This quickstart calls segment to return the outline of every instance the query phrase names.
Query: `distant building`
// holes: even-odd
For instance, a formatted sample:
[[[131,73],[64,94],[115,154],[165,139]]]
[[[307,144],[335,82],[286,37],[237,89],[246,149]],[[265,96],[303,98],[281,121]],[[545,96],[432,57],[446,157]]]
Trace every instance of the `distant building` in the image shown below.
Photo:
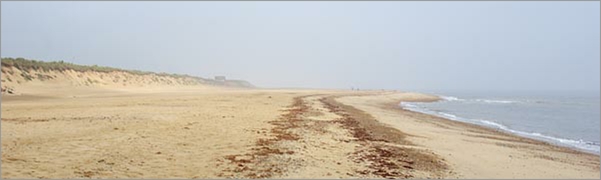
[[[226,81],[226,77],[224,76],[215,76],[215,80],[218,81]]]

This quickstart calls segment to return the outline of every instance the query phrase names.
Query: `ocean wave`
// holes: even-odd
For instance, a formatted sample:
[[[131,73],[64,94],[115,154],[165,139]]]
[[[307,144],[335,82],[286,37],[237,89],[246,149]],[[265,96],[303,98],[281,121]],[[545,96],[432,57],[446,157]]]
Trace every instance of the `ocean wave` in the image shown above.
[[[419,107],[410,103],[405,102],[401,102],[401,105],[404,107],[416,108]]]
[[[465,100],[456,97],[450,96],[438,96],[442,99],[448,101],[463,101]]]
[[[532,138],[542,140],[560,145],[562,145],[576,148],[591,152],[597,153],[601,152],[601,147],[600,143],[582,140],[583,139],[578,140],[562,138],[546,135],[540,133],[534,132],[526,132],[512,129],[502,124],[487,120],[477,119],[472,119],[460,117],[456,115],[445,112],[438,111],[434,111],[426,108],[423,108],[415,104],[411,103],[404,102],[400,104],[402,108],[408,110],[432,115],[452,120],[457,121],[468,123],[477,124],[497,129],[518,135]]]
[[[452,96],[445,96],[439,95],[439,97],[445,101],[454,101],[473,102],[478,102],[494,104],[496,103],[499,104],[506,104],[515,103],[519,103],[519,101],[504,100],[500,100],[482,99],[464,99]]]
[[[487,103],[499,103],[504,104],[517,103],[517,101],[503,100],[496,100],[480,99],[475,99],[475,101]]]
[[[458,116],[451,114],[443,112],[436,112],[446,118],[453,119],[453,120],[457,120],[458,118]]]
[[[515,130],[511,129],[504,125],[495,122],[484,120],[478,120],[481,122],[488,125],[493,126],[499,129],[512,133],[534,138],[541,140],[549,140],[552,142],[558,142],[562,144],[577,148],[595,152],[600,152],[600,144],[595,142],[586,141],[581,139],[577,140],[572,139],[560,138],[539,133],[535,132],[527,132]]]

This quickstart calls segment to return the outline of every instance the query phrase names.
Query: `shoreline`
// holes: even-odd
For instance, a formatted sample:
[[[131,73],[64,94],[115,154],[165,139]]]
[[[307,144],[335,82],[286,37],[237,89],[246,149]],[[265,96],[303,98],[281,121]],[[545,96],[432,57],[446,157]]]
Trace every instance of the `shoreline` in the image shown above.
[[[433,151],[449,161],[453,169],[458,171],[460,178],[592,178],[599,178],[599,155],[552,144],[543,141],[520,136],[490,128],[464,122],[456,121],[428,114],[403,109],[399,106],[400,102],[405,100],[418,101],[412,94],[397,94],[379,95],[369,98],[348,97],[339,99],[342,103],[353,106],[375,116],[380,121],[413,136],[408,139],[418,145]],[[519,168],[515,166],[525,166],[530,168]]]
[[[400,110],[407,111],[414,113],[417,113],[422,115],[431,116],[442,119],[445,121],[450,121],[460,123],[464,123],[464,125],[474,126],[480,128],[486,129],[488,131],[492,131],[492,133],[500,133],[509,136],[514,136],[517,138],[523,139],[527,139],[528,141],[526,142],[533,141],[538,141],[537,143],[543,144],[548,146],[552,146],[561,148],[565,148],[570,150],[580,152],[578,153],[583,153],[600,156],[599,155],[599,154],[574,147],[572,147],[565,145],[556,144],[538,139],[527,137],[521,136],[517,134],[500,129],[496,129],[494,128],[481,125],[472,123],[455,120],[449,119],[447,118],[434,115],[410,110],[401,108],[399,108]]]
[[[566,139],[559,137],[553,137],[544,135],[540,139],[535,137],[528,137],[533,135],[529,135],[529,133],[521,131],[510,129],[509,128],[505,129],[498,127],[493,127],[493,125],[488,126],[486,125],[468,122],[460,120],[457,120],[446,117],[440,116],[426,112],[421,112],[417,110],[411,110],[413,109],[402,107],[402,103],[408,101],[398,101],[396,107],[400,109],[405,111],[409,111],[426,115],[428,115],[444,119],[448,121],[452,121],[474,125],[485,128],[501,133],[505,133],[511,135],[517,136],[518,137],[525,138],[546,143],[552,146],[556,146],[568,148],[574,150],[585,153],[588,153],[594,155],[599,155],[600,152],[583,148],[576,147],[576,146],[565,143],[558,142],[551,139],[552,138],[560,139],[564,140],[577,141],[572,139]],[[440,99],[436,101],[427,100],[423,101],[412,101],[410,102],[431,103],[445,100],[439,95],[434,95],[439,97]]]

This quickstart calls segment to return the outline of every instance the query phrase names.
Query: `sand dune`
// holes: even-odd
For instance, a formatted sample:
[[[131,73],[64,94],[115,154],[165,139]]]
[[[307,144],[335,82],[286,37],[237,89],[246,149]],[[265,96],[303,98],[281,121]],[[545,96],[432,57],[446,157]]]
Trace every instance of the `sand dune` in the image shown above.
[[[209,88],[216,87],[248,88],[254,85],[242,80],[217,80],[184,75],[137,71],[125,70],[107,67],[74,65],[69,63],[45,62],[22,59],[3,58],[1,70],[2,93],[9,95],[63,95],[81,92],[88,93],[92,91],[102,92],[113,91],[148,91],[148,89],[158,89],[162,91],[165,89],[170,89],[179,90],[183,88],[193,88],[197,89],[201,87]]]

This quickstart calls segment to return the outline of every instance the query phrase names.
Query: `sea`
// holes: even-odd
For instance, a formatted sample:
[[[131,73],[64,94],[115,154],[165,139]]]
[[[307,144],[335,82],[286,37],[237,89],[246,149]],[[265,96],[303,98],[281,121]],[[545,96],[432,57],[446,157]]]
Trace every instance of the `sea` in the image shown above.
[[[442,100],[434,102],[401,102],[400,106],[405,109],[437,116],[452,120],[475,124],[515,134],[521,136],[545,141],[554,144],[574,148],[582,151],[599,154],[600,150],[600,125],[601,121],[600,104],[600,96],[598,92],[575,93],[541,93],[531,92],[527,93],[471,92],[467,93],[459,92],[447,92],[441,93],[433,92],[432,94],[438,95]]]

